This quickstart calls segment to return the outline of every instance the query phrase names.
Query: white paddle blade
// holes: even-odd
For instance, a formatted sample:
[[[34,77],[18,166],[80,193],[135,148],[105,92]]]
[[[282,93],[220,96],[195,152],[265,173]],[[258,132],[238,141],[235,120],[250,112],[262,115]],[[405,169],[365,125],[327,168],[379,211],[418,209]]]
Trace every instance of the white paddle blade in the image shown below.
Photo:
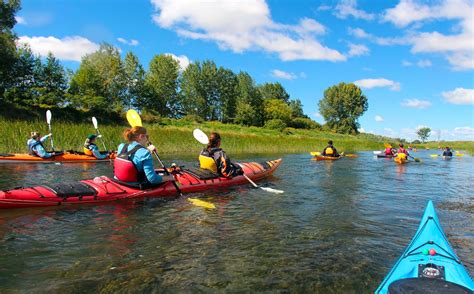
[[[94,117],[92,117],[92,122],[96,130],[98,127],[98,123],[96,118]]]
[[[274,193],[277,194],[283,194],[284,192],[283,190],[279,190],[267,187],[259,187],[262,189],[268,192]]]
[[[46,119],[48,124],[50,124],[52,116],[52,114],[50,110],[47,110],[46,115]]]
[[[382,151],[373,151],[373,154],[378,155],[382,153]]]
[[[202,144],[207,145],[209,142],[209,140],[207,136],[202,130],[198,129],[194,129],[193,132],[193,134],[194,138]]]

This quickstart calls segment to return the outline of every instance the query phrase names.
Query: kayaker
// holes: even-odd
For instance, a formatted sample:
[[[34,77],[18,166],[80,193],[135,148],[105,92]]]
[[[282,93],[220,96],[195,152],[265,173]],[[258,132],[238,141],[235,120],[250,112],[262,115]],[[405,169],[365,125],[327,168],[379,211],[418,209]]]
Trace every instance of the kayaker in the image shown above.
[[[397,151],[397,157],[404,160],[407,160],[407,157],[410,156],[407,150],[405,149],[403,144],[401,142],[399,145],[399,149]]]
[[[108,153],[102,154],[100,152],[98,147],[95,143],[96,139],[98,136],[94,134],[89,134],[91,135],[88,135],[85,141],[83,148],[84,154],[89,156],[93,156],[98,159],[103,159],[107,158],[109,154]]]
[[[123,136],[128,143],[123,143],[118,146],[118,154],[114,162],[114,177],[120,181],[132,184],[150,184],[155,185],[167,181],[174,181],[173,176],[160,175],[154,170],[152,154],[156,149],[153,145],[146,146],[148,142],[148,136],[147,131],[144,127],[136,126],[124,131]]]
[[[28,153],[31,155],[36,156],[43,158],[49,158],[53,156],[61,154],[63,152],[47,152],[43,144],[52,134],[51,133],[41,137],[41,134],[38,132],[31,132],[31,137],[27,142],[28,149]]]
[[[333,142],[334,141],[330,140],[328,141],[328,145],[326,146],[321,154],[324,156],[335,157],[339,157],[340,155],[337,151],[337,149],[333,146]]]
[[[442,156],[451,157],[453,156],[453,154],[451,150],[447,145],[446,147],[442,155]]]
[[[220,148],[221,144],[221,138],[218,133],[212,132],[209,137],[209,142],[206,148],[202,150],[199,156],[200,168],[210,170],[217,173],[222,176],[228,178],[235,176],[242,175],[243,171],[241,167],[236,164],[232,163],[224,151]]]
[[[396,154],[396,150],[393,148],[391,147],[393,146],[388,146],[385,150],[385,155],[388,156],[394,156]]]

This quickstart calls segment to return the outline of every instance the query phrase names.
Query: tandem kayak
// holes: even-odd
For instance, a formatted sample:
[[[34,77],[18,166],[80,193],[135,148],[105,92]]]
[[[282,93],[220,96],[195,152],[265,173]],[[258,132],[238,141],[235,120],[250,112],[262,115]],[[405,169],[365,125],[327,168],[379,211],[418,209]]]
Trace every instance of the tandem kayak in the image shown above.
[[[21,154],[17,153],[13,154],[0,154],[0,163],[54,163],[58,162],[63,163],[76,163],[99,162],[109,162],[110,159],[114,159],[116,155],[113,152],[107,159],[98,159],[93,156],[85,155],[83,152],[67,151],[59,155],[54,156],[50,158],[43,158],[27,154]]]
[[[405,164],[409,162],[407,159],[403,159],[398,157],[395,157],[394,160],[395,163],[400,164]]]
[[[375,155],[378,157],[376,158],[393,158],[394,156],[395,155],[390,155],[380,154]]]
[[[157,186],[147,187],[127,184],[105,176],[101,176],[90,180],[85,180],[70,182],[62,182],[31,187],[21,188],[16,188],[12,190],[0,191],[0,209],[20,208],[29,207],[42,207],[49,206],[87,204],[97,204],[121,200],[133,200],[154,197],[174,196],[178,193],[172,182],[166,182]],[[231,178],[223,178],[212,172],[197,168],[179,168],[169,170],[174,177],[182,193],[198,192],[211,189],[248,183],[244,176],[238,176]],[[246,176],[253,180],[258,180],[272,174],[278,167],[281,163],[281,159],[259,163],[255,162],[243,163],[240,164]]]
[[[429,201],[426,208],[417,231],[415,235],[403,254],[374,293],[472,293],[474,290],[474,282],[458,257],[450,245],[437,217],[432,201]]]

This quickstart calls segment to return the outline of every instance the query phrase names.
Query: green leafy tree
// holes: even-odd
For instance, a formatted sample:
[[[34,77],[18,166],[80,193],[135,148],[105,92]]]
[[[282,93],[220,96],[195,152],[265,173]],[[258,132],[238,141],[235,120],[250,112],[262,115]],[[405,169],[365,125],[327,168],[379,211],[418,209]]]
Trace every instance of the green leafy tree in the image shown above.
[[[416,131],[417,135],[423,143],[424,143],[429,136],[430,136],[431,130],[429,127],[423,127],[419,129],[418,128],[417,133]]]
[[[368,100],[359,87],[358,87],[352,83],[340,83],[340,84],[330,87],[324,91],[324,98],[319,101],[319,111],[326,121],[327,126],[333,130],[337,131],[339,133],[350,133],[357,134],[359,126],[357,119],[368,109]]]
[[[17,60],[17,56],[16,43],[17,37],[12,30],[16,23],[15,15],[20,9],[20,0],[11,0],[7,1],[3,0],[0,3],[0,99],[2,98],[5,91],[10,85],[14,76],[12,72]]]
[[[146,95],[145,88],[145,71],[139,61],[138,57],[134,54],[132,52],[128,52],[125,57],[124,62],[124,75],[125,81],[124,104],[130,108],[136,106],[140,107],[139,103],[140,99]]]
[[[274,83],[264,83],[263,85],[259,86],[259,90],[264,100],[271,99],[279,99],[285,102],[285,103],[289,103],[289,99],[290,97],[283,86],[278,82]]]
[[[277,99],[266,99],[268,100],[264,100],[264,107],[265,119],[266,121],[270,120],[274,120],[278,119],[282,121],[287,125],[290,121],[292,112],[290,106],[287,105],[284,101]]]
[[[235,118],[236,112],[236,104],[238,93],[238,85],[239,83],[237,77],[231,70],[220,67],[218,70],[217,75],[218,89],[220,104],[220,109],[219,120],[226,123],[233,122]]]
[[[248,73],[244,72],[240,72],[237,76],[238,82],[238,94],[236,108],[236,113],[235,122],[240,124],[252,126],[263,126],[264,119],[263,114],[263,100],[260,92],[256,86],[254,80]]]
[[[59,104],[64,101],[65,91],[67,88],[67,78],[65,69],[50,51],[47,57],[44,65],[40,63],[36,65],[37,71],[37,77],[36,90],[39,96],[36,103],[51,106],[55,106]]]
[[[69,91],[73,102],[78,106],[87,109],[91,109],[111,111],[122,111],[125,94],[125,76],[122,61],[118,49],[108,44],[102,44],[99,50],[83,57],[79,68],[72,78]]]
[[[289,102],[289,106],[291,109],[291,117],[294,118],[309,118],[304,114],[303,110],[303,106],[300,100],[298,99],[294,100],[292,100]]]

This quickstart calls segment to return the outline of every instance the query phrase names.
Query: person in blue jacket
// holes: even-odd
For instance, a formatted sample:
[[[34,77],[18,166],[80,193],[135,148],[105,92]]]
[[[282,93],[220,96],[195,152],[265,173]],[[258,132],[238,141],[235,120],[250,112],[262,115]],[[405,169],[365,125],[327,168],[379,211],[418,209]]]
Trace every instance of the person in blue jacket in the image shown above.
[[[90,134],[86,139],[86,140],[83,147],[84,154],[91,156],[93,156],[98,159],[103,159],[107,158],[109,154],[108,153],[102,154],[100,152],[98,147],[95,143],[96,139],[98,136],[94,134]]]
[[[31,155],[36,156],[43,158],[49,158],[56,155],[57,155],[63,152],[47,152],[43,144],[52,134],[51,133],[46,135],[42,137],[41,136],[39,132],[31,132],[31,137],[27,142],[28,149],[28,153]]]
[[[123,143],[118,146],[117,156],[114,162],[114,177],[120,181],[127,182],[131,184],[142,183],[158,184],[167,181],[174,181],[173,176],[160,175],[154,170],[152,154],[157,149],[152,145],[147,146],[148,142],[148,137],[147,130],[143,127],[136,126],[125,130],[123,135],[128,143]]]

